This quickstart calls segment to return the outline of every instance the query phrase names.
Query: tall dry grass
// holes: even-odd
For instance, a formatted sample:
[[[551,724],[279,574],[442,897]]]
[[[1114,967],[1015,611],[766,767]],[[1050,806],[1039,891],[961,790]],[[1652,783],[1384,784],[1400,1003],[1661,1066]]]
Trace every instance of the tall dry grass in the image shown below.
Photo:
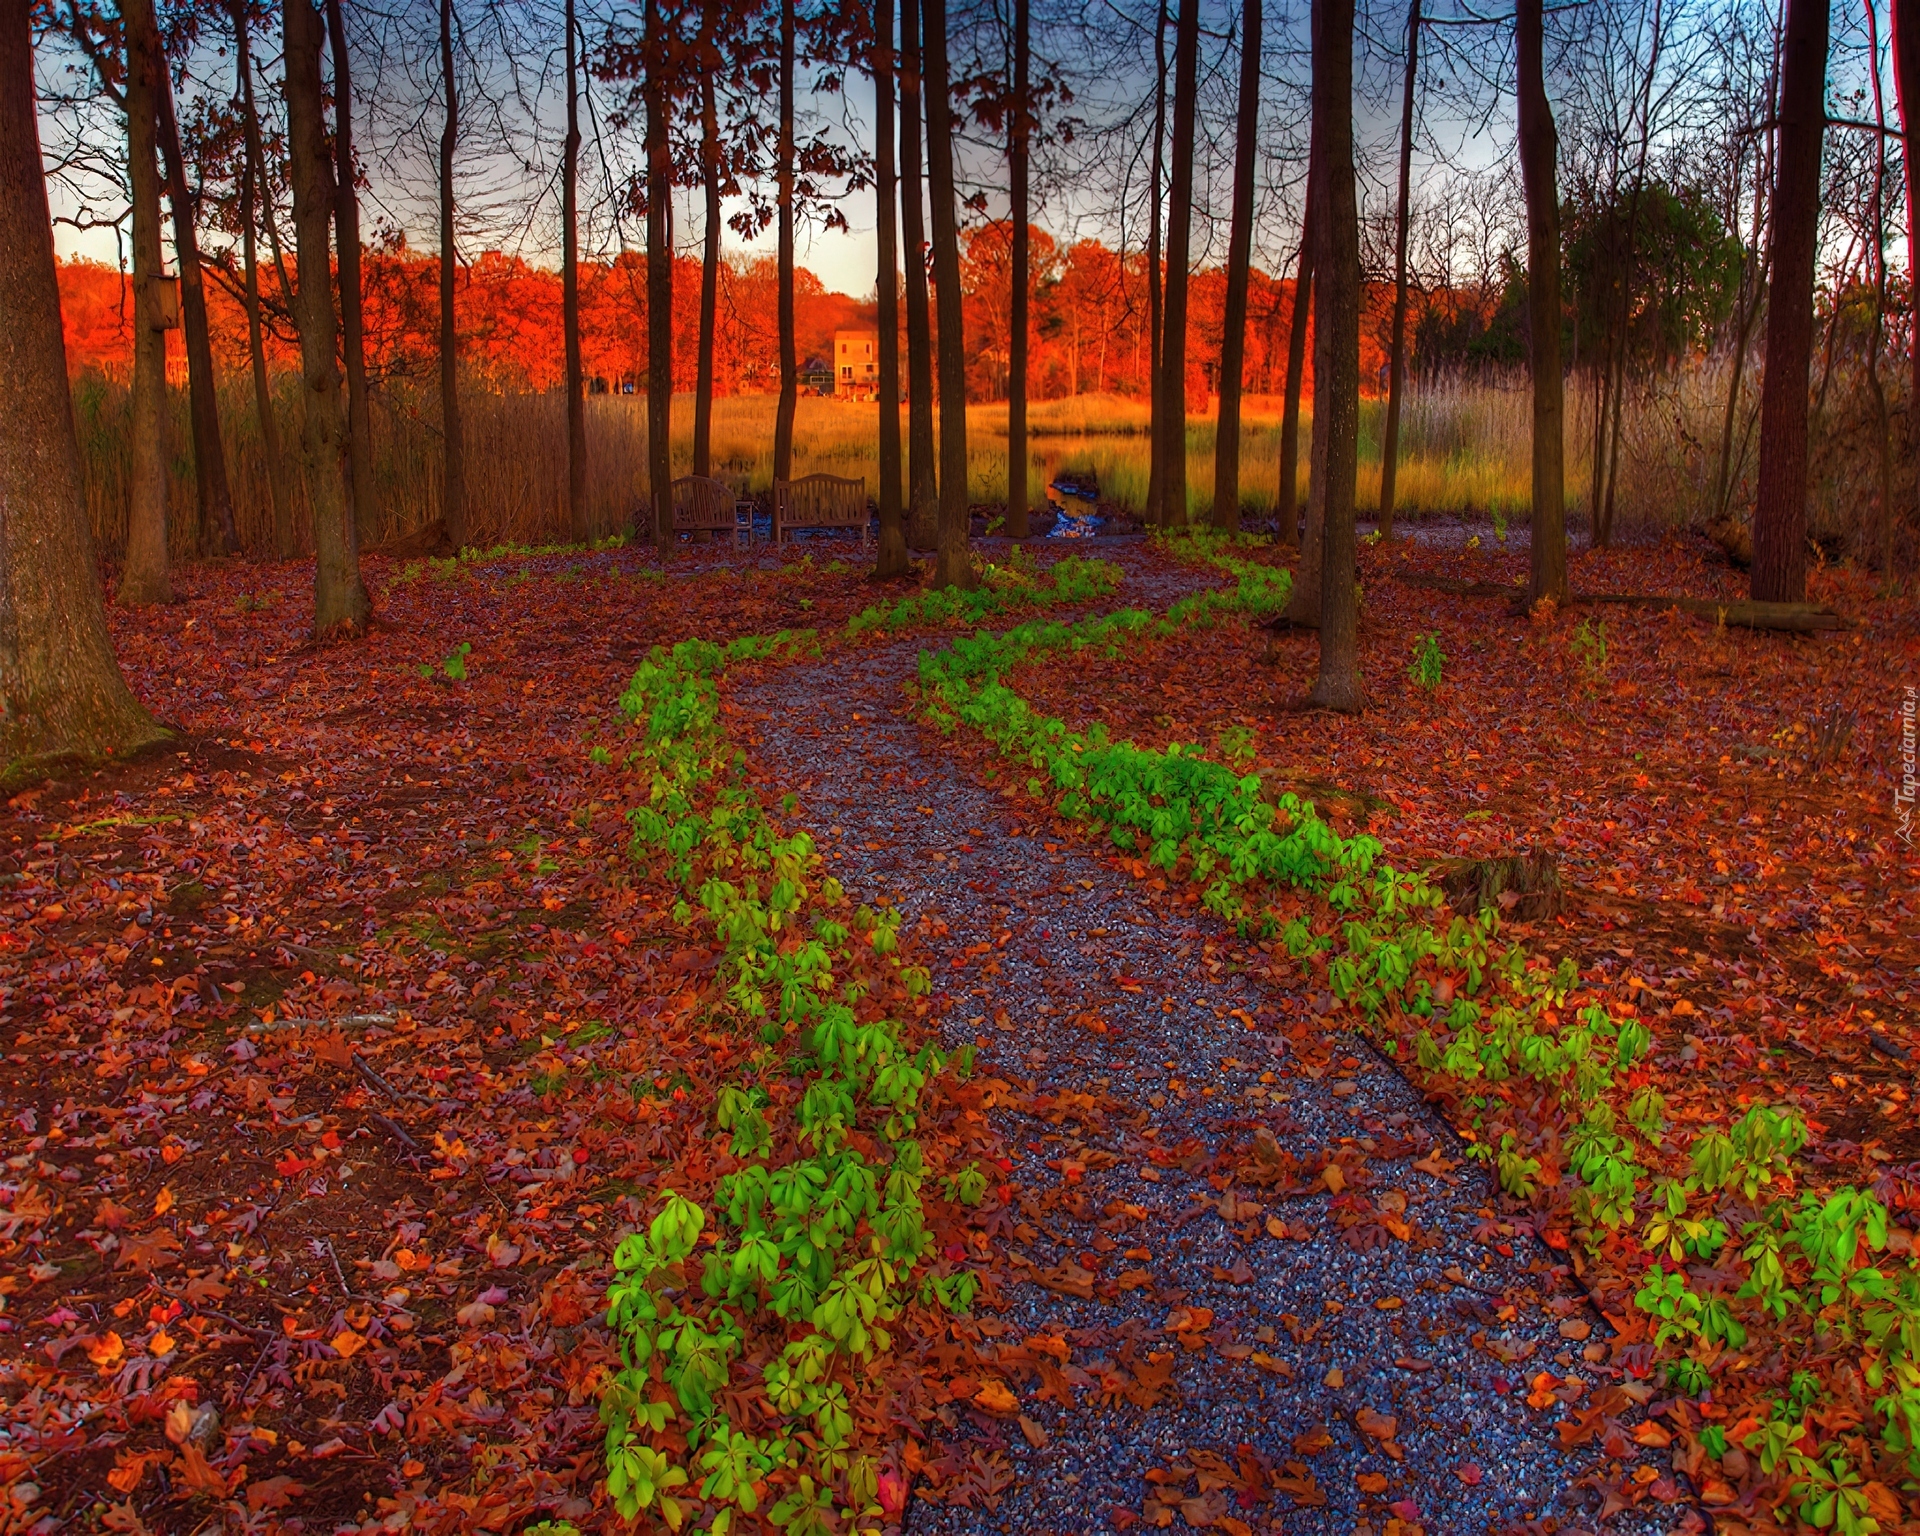
[[[1397,503],[1399,515],[1475,514],[1524,521],[1530,505],[1531,394],[1524,376],[1415,379],[1403,412]],[[1615,525],[1623,530],[1698,522],[1711,513],[1728,374],[1719,362],[1640,381],[1629,399],[1622,426]],[[566,538],[564,397],[557,392],[503,395],[476,384],[463,396],[473,541],[539,543]],[[1097,478],[1104,498],[1130,510],[1144,506],[1149,464],[1147,405],[1129,397],[1087,396],[1037,403],[1030,413],[1029,484],[1035,491],[1064,470]],[[440,515],[440,432],[436,391],[390,380],[373,400],[373,457],[381,507],[361,527],[362,543],[376,546]],[[1815,410],[1810,526],[1833,547],[1859,547],[1874,525],[1876,422],[1863,390],[1836,376]],[[124,547],[129,470],[127,389],[99,376],[82,376],[73,387],[91,521],[100,549],[114,557]],[[595,396],[588,400],[589,505],[596,536],[624,529],[645,504],[646,403],[642,396]],[[860,478],[876,493],[877,406],[804,396],[796,409],[795,474],[825,472]],[[235,376],[220,388],[222,421],[241,537],[249,553],[271,554],[274,534],[263,449],[248,382]],[[767,492],[772,483],[773,396],[737,396],[714,401],[713,472],[746,494]],[[1245,404],[1241,474],[1243,510],[1254,519],[1270,513],[1276,500],[1281,401],[1255,395]],[[969,499],[978,505],[1005,502],[1007,406],[969,407]],[[1582,380],[1568,387],[1565,441],[1569,511],[1577,524],[1589,516],[1594,403]],[[185,391],[170,392],[170,504],[176,554],[191,553],[195,496]],[[1211,413],[1191,417],[1186,434],[1189,514],[1199,520],[1211,513],[1216,420]],[[1736,415],[1735,512],[1751,507],[1757,447],[1753,440],[1756,383],[1750,369]],[[1361,404],[1358,503],[1365,518],[1378,503],[1383,402]],[[1901,375],[1889,372],[1899,504],[1911,508],[1916,457]],[[298,471],[297,378],[286,375],[275,398],[302,538],[309,518]],[[674,473],[691,468],[692,400],[673,402]],[[1299,496],[1306,495],[1310,411],[1303,411]]]

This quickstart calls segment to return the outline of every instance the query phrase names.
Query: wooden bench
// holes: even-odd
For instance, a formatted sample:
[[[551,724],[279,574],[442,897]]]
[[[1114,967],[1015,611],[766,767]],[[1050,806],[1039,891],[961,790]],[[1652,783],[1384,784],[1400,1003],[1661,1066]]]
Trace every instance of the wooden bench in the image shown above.
[[[740,500],[729,486],[713,478],[700,476],[687,476],[672,481],[672,526],[675,533],[705,530],[732,531],[736,547],[741,543]],[[750,519],[745,530],[750,545],[752,536]]]
[[[790,481],[775,481],[773,537],[777,547],[787,531],[803,528],[859,528],[863,546],[868,542],[870,525],[869,500],[863,480],[817,473]]]

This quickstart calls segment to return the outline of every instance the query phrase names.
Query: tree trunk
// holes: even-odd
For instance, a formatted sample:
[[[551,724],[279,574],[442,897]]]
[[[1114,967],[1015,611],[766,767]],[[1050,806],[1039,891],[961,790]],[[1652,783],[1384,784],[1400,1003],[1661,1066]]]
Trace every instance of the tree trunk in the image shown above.
[[[439,44],[445,111],[439,146],[439,189],[440,245],[439,292],[440,309],[439,362],[443,441],[443,518],[450,541],[457,550],[466,546],[469,537],[464,470],[464,445],[459,396],[457,325],[455,306],[456,256],[454,218],[454,162],[458,141],[458,88],[454,70],[453,39],[453,0],[439,0]]]
[[[1161,525],[1184,528],[1188,520],[1186,418],[1187,325],[1191,231],[1193,204],[1199,0],[1180,0],[1176,31],[1171,178],[1164,315],[1165,337],[1162,348],[1164,423]]]
[[[1529,603],[1547,597],[1564,604],[1567,588],[1564,494],[1564,382],[1561,362],[1560,227],[1557,187],[1557,134],[1544,83],[1544,0],[1516,0],[1516,53],[1518,73],[1518,129],[1528,221],[1528,311],[1530,376],[1532,393],[1532,507],[1530,533]]]
[[[1150,342],[1149,373],[1149,476],[1144,521],[1152,527],[1163,523],[1165,468],[1165,412],[1163,359],[1164,330],[1162,186],[1167,97],[1167,65],[1165,39],[1169,17],[1166,0],[1158,0],[1155,39],[1155,106],[1150,164],[1150,187],[1147,271]]]
[[[301,343],[303,423],[301,455],[311,507],[316,560],[314,628],[315,638],[363,634],[372,608],[360,574],[356,527],[346,481],[346,429],[343,417],[341,380],[336,364],[337,324],[332,294],[329,240],[335,202],[324,119],[320,61],[324,29],[310,0],[283,0],[283,45],[297,268],[294,313]]]
[[[669,45],[660,0],[646,0],[645,19],[647,54],[646,107],[648,378],[648,466],[654,542],[663,557],[673,545],[671,486],[672,327],[671,150],[669,139]],[[791,240],[783,248],[786,340],[791,338]],[[786,0],[785,14],[790,16],[792,0]],[[782,405],[790,403],[783,387]],[[791,148],[790,134],[782,140]],[[787,423],[790,447],[791,419]]]
[[[899,400],[899,279],[895,208],[897,185],[894,136],[893,0],[874,0],[871,72],[875,86],[876,195],[879,374],[878,487],[879,536],[874,577],[883,581],[908,574],[910,569],[903,525],[901,485],[902,451]]]
[[[1409,232],[1411,175],[1421,21],[1421,0],[1410,0],[1406,67],[1404,77],[1396,222],[1396,256],[1394,302],[1390,334],[1388,394],[1382,440],[1382,459],[1378,530],[1383,541],[1393,536],[1400,418],[1405,376],[1408,293],[1407,252]]]
[[[1770,278],[1751,592],[1755,600],[1799,602],[1805,598],[1805,524],[1809,375],[1830,14],[1830,0],[1788,0],[1779,114],[1780,130],[1771,233]]]
[[[1314,161],[1310,151],[1308,182],[1302,219],[1302,234],[1290,311],[1287,361],[1276,507],[1277,536],[1282,546],[1295,547],[1300,539],[1298,503],[1298,429],[1305,368],[1305,344],[1312,299],[1317,175]]]
[[[714,77],[717,65],[712,35],[712,6],[702,10],[700,45],[701,132],[700,157],[704,207],[702,276],[700,295],[698,355],[693,427],[692,474],[704,477],[711,476],[711,426],[717,338],[718,277],[722,258],[721,243],[724,216],[720,142]]]
[[[376,530],[382,521],[374,475],[370,403],[365,355],[362,261],[352,129],[353,97],[350,62],[341,0],[325,0],[333,71],[337,273],[346,382],[350,481],[356,529]]]
[[[197,544],[213,553],[235,555],[239,547],[218,408],[203,272],[197,243],[195,204],[189,192],[171,84],[163,51],[156,58],[154,87],[158,111],[159,140],[165,169],[181,295],[181,316],[189,370],[189,397],[199,521]]]
[[[969,556],[969,505],[964,342],[945,0],[925,0],[923,54],[926,77],[927,128],[935,298],[937,306],[940,427],[939,523],[934,585],[972,588],[979,581]]]
[[[1908,351],[1912,373],[1907,417],[1909,458],[1920,457],[1920,292],[1920,281],[1914,274],[1920,267],[1920,143],[1915,142],[1920,136],[1920,0],[1891,0],[1889,49],[1892,57],[1897,111],[1902,132],[1903,159],[1908,219],[1908,258],[1910,297],[1915,316],[1911,326]],[[1920,527],[1920,476],[1916,477],[1915,525]]]
[[[1315,326],[1325,345],[1315,350],[1328,361],[1324,372],[1316,370],[1315,417],[1317,435],[1324,421],[1324,457],[1315,464],[1314,480],[1324,481],[1319,673],[1310,697],[1315,706],[1347,713],[1359,712],[1363,699],[1357,644],[1358,614],[1355,513],[1358,431],[1360,265],[1352,119],[1354,0],[1315,0],[1319,18],[1314,41],[1313,106],[1315,137],[1323,144],[1324,222],[1319,244],[1323,277],[1316,294]]]
[[[1239,483],[1242,377],[1244,368],[1258,128],[1258,102],[1262,40],[1262,0],[1245,0],[1235,143],[1235,166],[1224,307],[1215,456],[1214,525],[1234,535],[1240,531]]]
[[[127,542],[117,600],[124,607],[172,602],[168,556],[165,347],[159,307],[159,281],[162,271],[158,176],[156,166],[157,84],[160,48],[151,0],[123,0],[121,8],[126,51],[125,101],[132,201],[132,250],[134,266],[134,332],[130,430],[131,488]]]
[[[591,540],[593,532],[587,498],[587,448],[580,312],[578,213],[578,168],[581,137],[578,114],[578,84],[581,65],[575,0],[567,0],[564,7],[566,88],[566,130],[563,151],[562,215],[563,221],[563,319],[568,442],[568,519],[572,540],[583,545]],[[696,473],[706,473],[704,467],[696,467]]]
[[[1880,361],[1885,348],[1888,287],[1886,264],[1887,225],[1885,204],[1887,124],[1880,66],[1877,8],[1871,0],[1865,9],[1868,36],[1871,90],[1877,131],[1873,145],[1874,176],[1870,198],[1871,238],[1869,249],[1872,265],[1874,310],[1866,356],[1865,375],[1876,413],[1876,463],[1878,483],[1879,547],[1876,556],[1883,576],[1892,581],[1895,522],[1890,413],[1885,387],[1880,376]],[[1914,331],[1915,346],[1920,348],[1920,324]],[[1920,307],[1915,308],[1916,319],[1920,319]]]
[[[236,70],[241,86],[245,155],[240,204],[245,302],[255,406],[261,434],[271,505],[276,556],[283,560],[293,558],[298,549],[290,487],[286,481],[285,460],[265,350],[256,231],[258,200],[264,196],[265,170],[250,58],[250,24],[246,0],[232,0],[231,11],[236,36]]]
[[[1031,117],[1029,108],[1030,30],[1030,0],[1014,0],[1013,75],[1013,104],[1009,115],[1012,246],[1009,365],[1008,493],[1007,527],[1010,538],[1023,541],[1029,534],[1027,423],[1029,357],[1030,213],[1029,168]]]
[[[796,63],[796,21],[794,0],[780,0],[780,51],[777,160],[777,238],[780,383],[775,427],[773,476],[777,482],[792,479],[792,450],[798,386],[797,373],[795,299],[795,154],[794,99]]]
[[[0,786],[11,789],[67,758],[96,759],[133,750],[165,735],[125,685],[111,647],[85,504],[80,456],[73,423],[50,216],[37,127],[29,0],[0,0]]]
[[[1310,151],[1309,197],[1312,204],[1309,215],[1313,241],[1313,353],[1312,374],[1315,387],[1309,445],[1309,486],[1301,537],[1301,548],[1285,618],[1290,625],[1317,629],[1322,617],[1321,589],[1324,549],[1329,413],[1321,408],[1323,387],[1329,387],[1334,365],[1330,350],[1332,337],[1323,321],[1324,291],[1328,283],[1326,169],[1321,139],[1314,137]]]
[[[908,353],[908,498],[906,540],[910,549],[934,549],[938,536],[938,498],[933,400],[933,362],[927,274],[927,244],[923,198],[921,54],[919,0],[901,0],[902,49],[900,86],[901,200],[905,253],[904,267]]]

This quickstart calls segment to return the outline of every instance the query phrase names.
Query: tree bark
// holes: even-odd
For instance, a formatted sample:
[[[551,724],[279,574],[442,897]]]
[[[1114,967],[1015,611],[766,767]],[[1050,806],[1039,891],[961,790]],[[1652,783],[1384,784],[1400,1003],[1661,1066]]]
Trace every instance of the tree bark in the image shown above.
[[[671,488],[672,323],[671,162],[670,130],[669,47],[660,0],[646,0],[645,23],[647,48],[646,113],[648,373],[648,468],[654,544],[663,556],[673,547]],[[791,313],[791,241],[783,250],[788,318]],[[790,17],[792,0],[786,0],[784,14]],[[783,141],[790,147],[790,133]]]
[[[778,320],[780,361],[780,384],[775,426],[773,475],[777,482],[792,479],[792,450],[798,387],[794,282],[795,246],[795,154],[794,99],[796,63],[796,21],[794,0],[780,0],[779,44],[780,50],[777,161]]]
[[[578,113],[578,86],[581,64],[575,0],[565,0],[566,131],[563,148],[562,216],[563,220],[563,318],[568,445],[568,514],[570,533],[575,543],[589,543],[593,533],[587,498],[587,447],[580,311],[578,212],[578,169],[581,140]]]
[[[945,0],[925,0],[923,54],[926,79],[927,128],[935,298],[937,307],[940,426],[939,524],[934,586],[974,587],[979,579],[970,559],[965,361]]]
[[[1164,423],[1161,523],[1168,527],[1184,527],[1188,520],[1187,487],[1187,326],[1191,232],[1194,191],[1194,161],[1199,23],[1199,0],[1180,0],[1176,30],[1172,154],[1164,315],[1165,337],[1162,348]]]
[[[165,338],[160,325],[158,286],[162,270],[158,176],[156,167],[157,77],[161,52],[151,0],[122,0],[121,11],[126,51],[125,102],[132,202],[132,250],[134,266],[134,332],[130,430],[131,488],[127,542],[117,600],[124,607],[172,602],[169,569],[167,504]]]
[[[196,234],[196,208],[187,186],[184,158],[164,49],[157,54],[154,75],[159,139],[166,176],[181,294],[182,325],[189,371],[189,398],[199,522],[197,544],[214,553],[232,556],[239,548],[218,407],[203,274]]]
[[[1276,509],[1277,536],[1282,546],[1293,547],[1300,542],[1297,481],[1299,445],[1298,434],[1305,365],[1305,345],[1313,286],[1317,168],[1310,150],[1308,179],[1302,223],[1302,234],[1290,311],[1288,345]]]
[[[1564,382],[1561,362],[1560,227],[1557,187],[1557,134],[1544,83],[1544,0],[1516,0],[1516,53],[1518,72],[1518,129],[1528,221],[1528,310],[1530,378],[1532,393],[1532,506],[1529,602],[1547,597],[1564,604],[1567,588],[1564,494]]]
[[[1903,136],[1902,145],[1908,220],[1908,262],[1911,302],[1916,310],[1908,348],[1912,373],[1908,409],[1908,456],[1920,456],[1920,298],[1911,296],[1920,283],[1914,276],[1920,268],[1920,142],[1920,52],[1920,0],[1890,0],[1889,48],[1892,58],[1897,112]],[[1920,476],[1916,476],[1915,522],[1920,527]]]
[[[298,548],[291,494],[286,478],[285,458],[265,351],[263,309],[260,289],[256,223],[259,200],[264,199],[265,169],[250,57],[250,24],[246,0],[232,0],[230,11],[234,23],[236,43],[236,70],[241,86],[245,155],[240,201],[244,290],[255,407],[261,436],[270,498],[276,556],[283,560],[293,558]]]
[[[95,759],[128,752],[166,736],[125,684],[112,652],[85,504],[80,457],[72,416],[50,215],[38,137],[29,0],[0,0],[0,785],[10,789],[69,758]]]
[[[1165,414],[1163,353],[1164,341],[1163,234],[1161,193],[1167,104],[1167,67],[1165,39],[1169,17],[1166,0],[1158,0],[1155,40],[1155,106],[1150,164],[1150,186],[1147,273],[1150,340],[1149,373],[1149,476],[1144,521],[1156,527],[1163,523],[1165,475],[1164,426]]]
[[[1009,371],[1008,483],[1007,527],[1010,538],[1023,541],[1029,534],[1027,423],[1029,357],[1030,213],[1029,158],[1032,119],[1030,112],[1030,0],[1014,0],[1013,53],[1013,102],[1010,114],[1011,271]]]
[[[713,6],[702,10],[700,49],[701,126],[700,157],[704,204],[702,280],[700,294],[698,354],[693,427],[692,474],[704,477],[711,475],[711,428],[717,336],[718,277],[722,258],[723,196],[720,141],[714,76],[717,64],[712,35]]]
[[[316,555],[314,637],[364,634],[372,607],[360,574],[356,527],[346,481],[346,433],[336,359],[337,321],[333,303],[329,241],[335,202],[324,117],[320,64],[324,28],[310,0],[283,0],[283,41],[297,270],[294,311],[301,342],[303,421],[301,456],[308,490]]]
[[[464,468],[464,443],[459,394],[457,320],[455,306],[456,277],[454,163],[458,142],[458,86],[454,69],[453,38],[453,0],[439,0],[439,45],[445,112],[439,145],[440,299],[439,362],[443,441],[443,517],[449,538],[456,550],[466,546],[469,536]]]
[[[1808,422],[1808,385],[1813,325],[1813,302],[1831,0],[1788,0],[1779,112],[1780,132],[1773,206],[1765,367],[1762,389],[1759,474],[1755,514],[1751,595],[1755,600],[1799,602],[1805,598],[1805,516]]]
[[[908,350],[908,497],[906,540],[910,549],[934,549],[938,538],[938,497],[933,396],[933,369],[923,188],[921,61],[919,0],[901,0],[902,47],[900,84],[901,204],[905,251],[904,269]]]
[[[871,72],[875,87],[876,196],[879,375],[878,478],[879,536],[874,577],[883,581],[907,574],[910,569],[904,532],[901,479],[902,449],[899,403],[899,279],[895,208],[897,185],[894,136],[893,0],[874,0]]]
[[[1319,242],[1323,279],[1316,292],[1315,327],[1324,344],[1315,351],[1328,362],[1324,372],[1316,369],[1315,418],[1317,436],[1324,422],[1324,456],[1315,464],[1314,481],[1324,481],[1319,673],[1309,701],[1320,708],[1357,713],[1364,703],[1357,649],[1358,614],[1355,513],[1358,431],[1360,273],[1352,111],[1354,0],[1314,0],[1319,18],[1314,40],[1313,105],[1315,137],[1323,144],[1324,222]]]
[[[365,355],[362,259],[352,129],[353,94],[350,62],[341,0],[325,0],[333,74],[337,270],[346,386],[350,482],[356,529],[376,529],[382,522],[374,474],[369,390]]]
[[[1394,303],[1390,334],[1388,395],[1382,439],[1382,461],[1378,529],[1383,540],[1392,538],[1396,491],[1399,430],[1405,374],[1408,297],[1407,251],[1409,234],[1411,175],[1421,21],[1421,0],[1410,0],[1406,67],[1404,78],[1396,218],[1396,257]]]
[[[1262,0],[1245,0],[1235,148],[1235,165],[1224,306],[1215,455],[1214,525],[1234,535],[1240,531],[1239,480],[1242,378],[1244,368],[1258,128],[1258,105],[1262,36]]]

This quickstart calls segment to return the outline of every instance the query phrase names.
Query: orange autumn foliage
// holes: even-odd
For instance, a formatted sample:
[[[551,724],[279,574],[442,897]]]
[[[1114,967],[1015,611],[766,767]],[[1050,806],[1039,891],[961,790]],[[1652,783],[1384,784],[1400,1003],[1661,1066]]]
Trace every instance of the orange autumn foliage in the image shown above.
[[[1105,393],[1145,396],[1149,357],[1145,259],[1088,239],[1063,247],[1038,228],[1033,233],[1030,393],[1036,400]],[[478,381],[499,391],[544,391],[561,385],[563,361],[561,280],[557,271],[490,251],[461,269],[456,300],[463,361]],[[401,248],[368,252],[363,262],[368,366],[375,378],[431,380],[438,362],[437,258]],[[586,373],[594,390],[636,390],[646,370],[645,258],[632,252],[582,269],[582,339]],[[728,259],[721,272],[715,386],[721,396],[777,389],[776,270],[770,257]],[[963,266],[969,398],[1005,399],[1010,285],[1007,224],[996,222],[971,233]],[[130,362],[131,296],[122,272],[79,258],[59,266],[69,369],[123,378]],[[1255,270],[1251,284],[1244,382],[1250,392],[1273,395],[1283,388],[1294,282]],[[796,272],[798,348],[803,374],[831,358],[834,331],[875,324],[872,301],[829,291],[815,273]],[[1214,267],[1194,273],[1191,283],[1188,392],[1189,408],[1203,412],[1218,389],[1218,363],[1224,320],[1225,271]],[[697,370],[699,263],[675,258],[675,390],[692,390]],[[247,367],[247,323],[235,283],[214,278],[207,289],[215,353],[223,367],[239,371]],[[1368,286],[1361,345],[1362,389],[1371,394],[1384,385],[1390,289]],[[297,351],[274,270],[261,274],[268,307],[268,357],[277,370],[297,367]],[[183,377],[184,355],[177,332],[168,338],[170,376]]]

